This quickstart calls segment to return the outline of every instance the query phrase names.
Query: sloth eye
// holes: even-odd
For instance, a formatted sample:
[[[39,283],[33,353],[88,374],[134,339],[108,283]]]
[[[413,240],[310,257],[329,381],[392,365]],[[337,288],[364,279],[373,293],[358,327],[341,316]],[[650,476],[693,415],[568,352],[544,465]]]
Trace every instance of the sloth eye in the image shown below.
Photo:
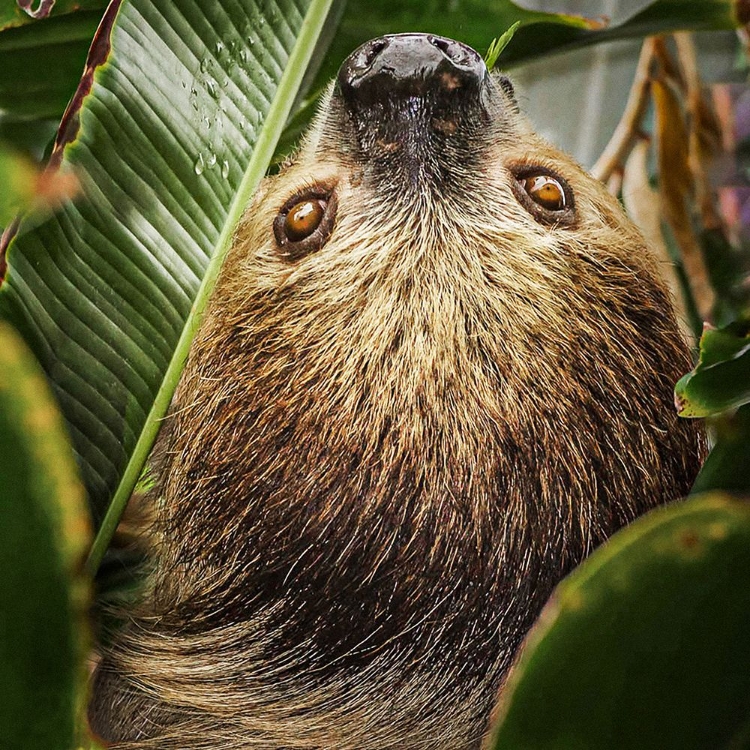
[[[301,241],[312,234],[319,226],[325,213],[325,203],[319,199],[303,200],[293,206],[287,214],[284,224],[284,231],[288,239],[293,242]]]
[[[514,178],[511,182],[511,187],[522,206],[540,223],[555,226],[569,226],[573,224],[576,216],[573,193],[569,185],[560,175],[545,167],[524,165],[516,168],[510,167]]]
[[[315,188],[298,193],[287,200],[278,213],[273,226],[275,238],[281,255],[289,260],[297,260],[320,249],[329,238],[333,227],[337,204],[335,193],[329,188]]]
[[[564,190],[560,182],[556,179],[547,175],[537,175],[535,176],[527,176],[521,180],[522,186],[532,200],[547,210],[552,211],[558,211],[563,210],[566,206],[566,199]]]

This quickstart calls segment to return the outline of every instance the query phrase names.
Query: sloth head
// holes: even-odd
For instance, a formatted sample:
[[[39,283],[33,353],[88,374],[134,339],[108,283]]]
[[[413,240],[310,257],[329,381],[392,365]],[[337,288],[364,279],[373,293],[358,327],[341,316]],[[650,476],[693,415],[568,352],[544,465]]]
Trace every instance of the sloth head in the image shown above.
[[[463,44],[431,35],[405,34],[370,41],[346,59],[298,153],[279,174],[266,180],[246,213],[187,366],[163,440],[160,623],[183,634],[226,627],[245,643],[261,643],[264,663],[278,665],[277,684],[313,684],[342,706],[356,693],[363,727],[375,727],[367,708],[389,685],[389,737],[402,737],[450,717],[455,742],[475,732],[523,635],[557,581],[608,535],[646,509],[687,493],[702,453],[697,428],[676,418],[671,388],[690,363],[666,292],[642,238],[603,187],[566,156],[538,137],[520,114],[508,79],[489,73],[479,55]]]

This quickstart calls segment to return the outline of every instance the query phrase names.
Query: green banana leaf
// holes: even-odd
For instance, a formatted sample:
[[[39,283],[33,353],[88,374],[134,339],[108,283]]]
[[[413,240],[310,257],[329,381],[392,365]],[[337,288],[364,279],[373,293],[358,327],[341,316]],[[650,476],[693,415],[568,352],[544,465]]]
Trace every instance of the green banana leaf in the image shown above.
[[[97,524],[102,522],[111,497],[117,492],[117,508],[110,517],[109,532],[135,483],[176,384],[191,340],[237,220],[266,168],[325,19],[331,0],[281,0],[277,3],[217,3],[212,0],[115,0],[108,8],[89,57],[86,72],[62,128],[52,162],[75,173],[82,188],[81,196],[42,224],[22,222],[7,251],[7,272],[0,293],[0,316],[16,324],[47,372],[67,419]]]
[[[90,585],[82,570],[92,535],[83,491],[64,427],[42,372],[16,333],[5,323],[0,324],[0,528],[3,532],[0,550],[0,747],[16,750],[72,750],[75,745],[77,718],[84,700],[87,676],[85,666],[89,637],[86,621]]]
[[[717,493],[703,496],[655,511],[616,535],[559,586],[528,638],[523,652],[502,694],[492,748],[496,750],[731,750],[750,747],[750,637],[750,504]]]

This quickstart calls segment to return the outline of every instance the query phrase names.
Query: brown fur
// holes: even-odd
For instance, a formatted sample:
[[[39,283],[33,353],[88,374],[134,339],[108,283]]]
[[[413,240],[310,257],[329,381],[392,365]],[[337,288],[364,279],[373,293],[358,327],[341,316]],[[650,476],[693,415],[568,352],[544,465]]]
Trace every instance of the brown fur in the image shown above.
[[[100,667],[91,713],[93,726],[123,748],[407,750],[465,750],[479,746],[498,687],[523,637],[557,581],[609,535],[647,509],[687,494],[703,453],[699,428],[676,418],[671,387],[691,364],[655,261],[615,200],[574,162],[538,137],[496,85],[501,104],[465,159],[450,155],[450,184],[426,178],[410,193],[398,172],[390,183],[350,151],[335,97],[329,97],[297,158],[280,175],[266,180],[246,214],[195,344],[160,442],[155,561],[148,595]],[[335,186],[339,206],[332,237],[320,250],[294,262],[280,257],[271,228],[281,205],[304,185]],[[576,217],[573,226],[545,226],[534,219],[515,196],[511,167],[542,164],[565,176],[575,193]],[[440,125],[445,138],[459,137],[463,129]],[[398,147],[384,143],[384,160]]]

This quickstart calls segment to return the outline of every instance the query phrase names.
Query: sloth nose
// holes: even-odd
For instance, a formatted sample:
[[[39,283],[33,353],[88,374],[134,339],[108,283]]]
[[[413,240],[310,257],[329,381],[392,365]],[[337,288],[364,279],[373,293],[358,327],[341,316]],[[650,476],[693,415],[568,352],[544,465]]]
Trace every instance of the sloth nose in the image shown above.
[[[462,92],[477,91],[487,76],[487,69],[480,55],[466,45],[443,37],[427,34],[408,33],[384,36],[367,42],[352,53],[343,63],[337,77],[338,88],[345,99],[352,104],[369,104],[394,95],[419,96],[429,90],[450,95],[458,95]]]

